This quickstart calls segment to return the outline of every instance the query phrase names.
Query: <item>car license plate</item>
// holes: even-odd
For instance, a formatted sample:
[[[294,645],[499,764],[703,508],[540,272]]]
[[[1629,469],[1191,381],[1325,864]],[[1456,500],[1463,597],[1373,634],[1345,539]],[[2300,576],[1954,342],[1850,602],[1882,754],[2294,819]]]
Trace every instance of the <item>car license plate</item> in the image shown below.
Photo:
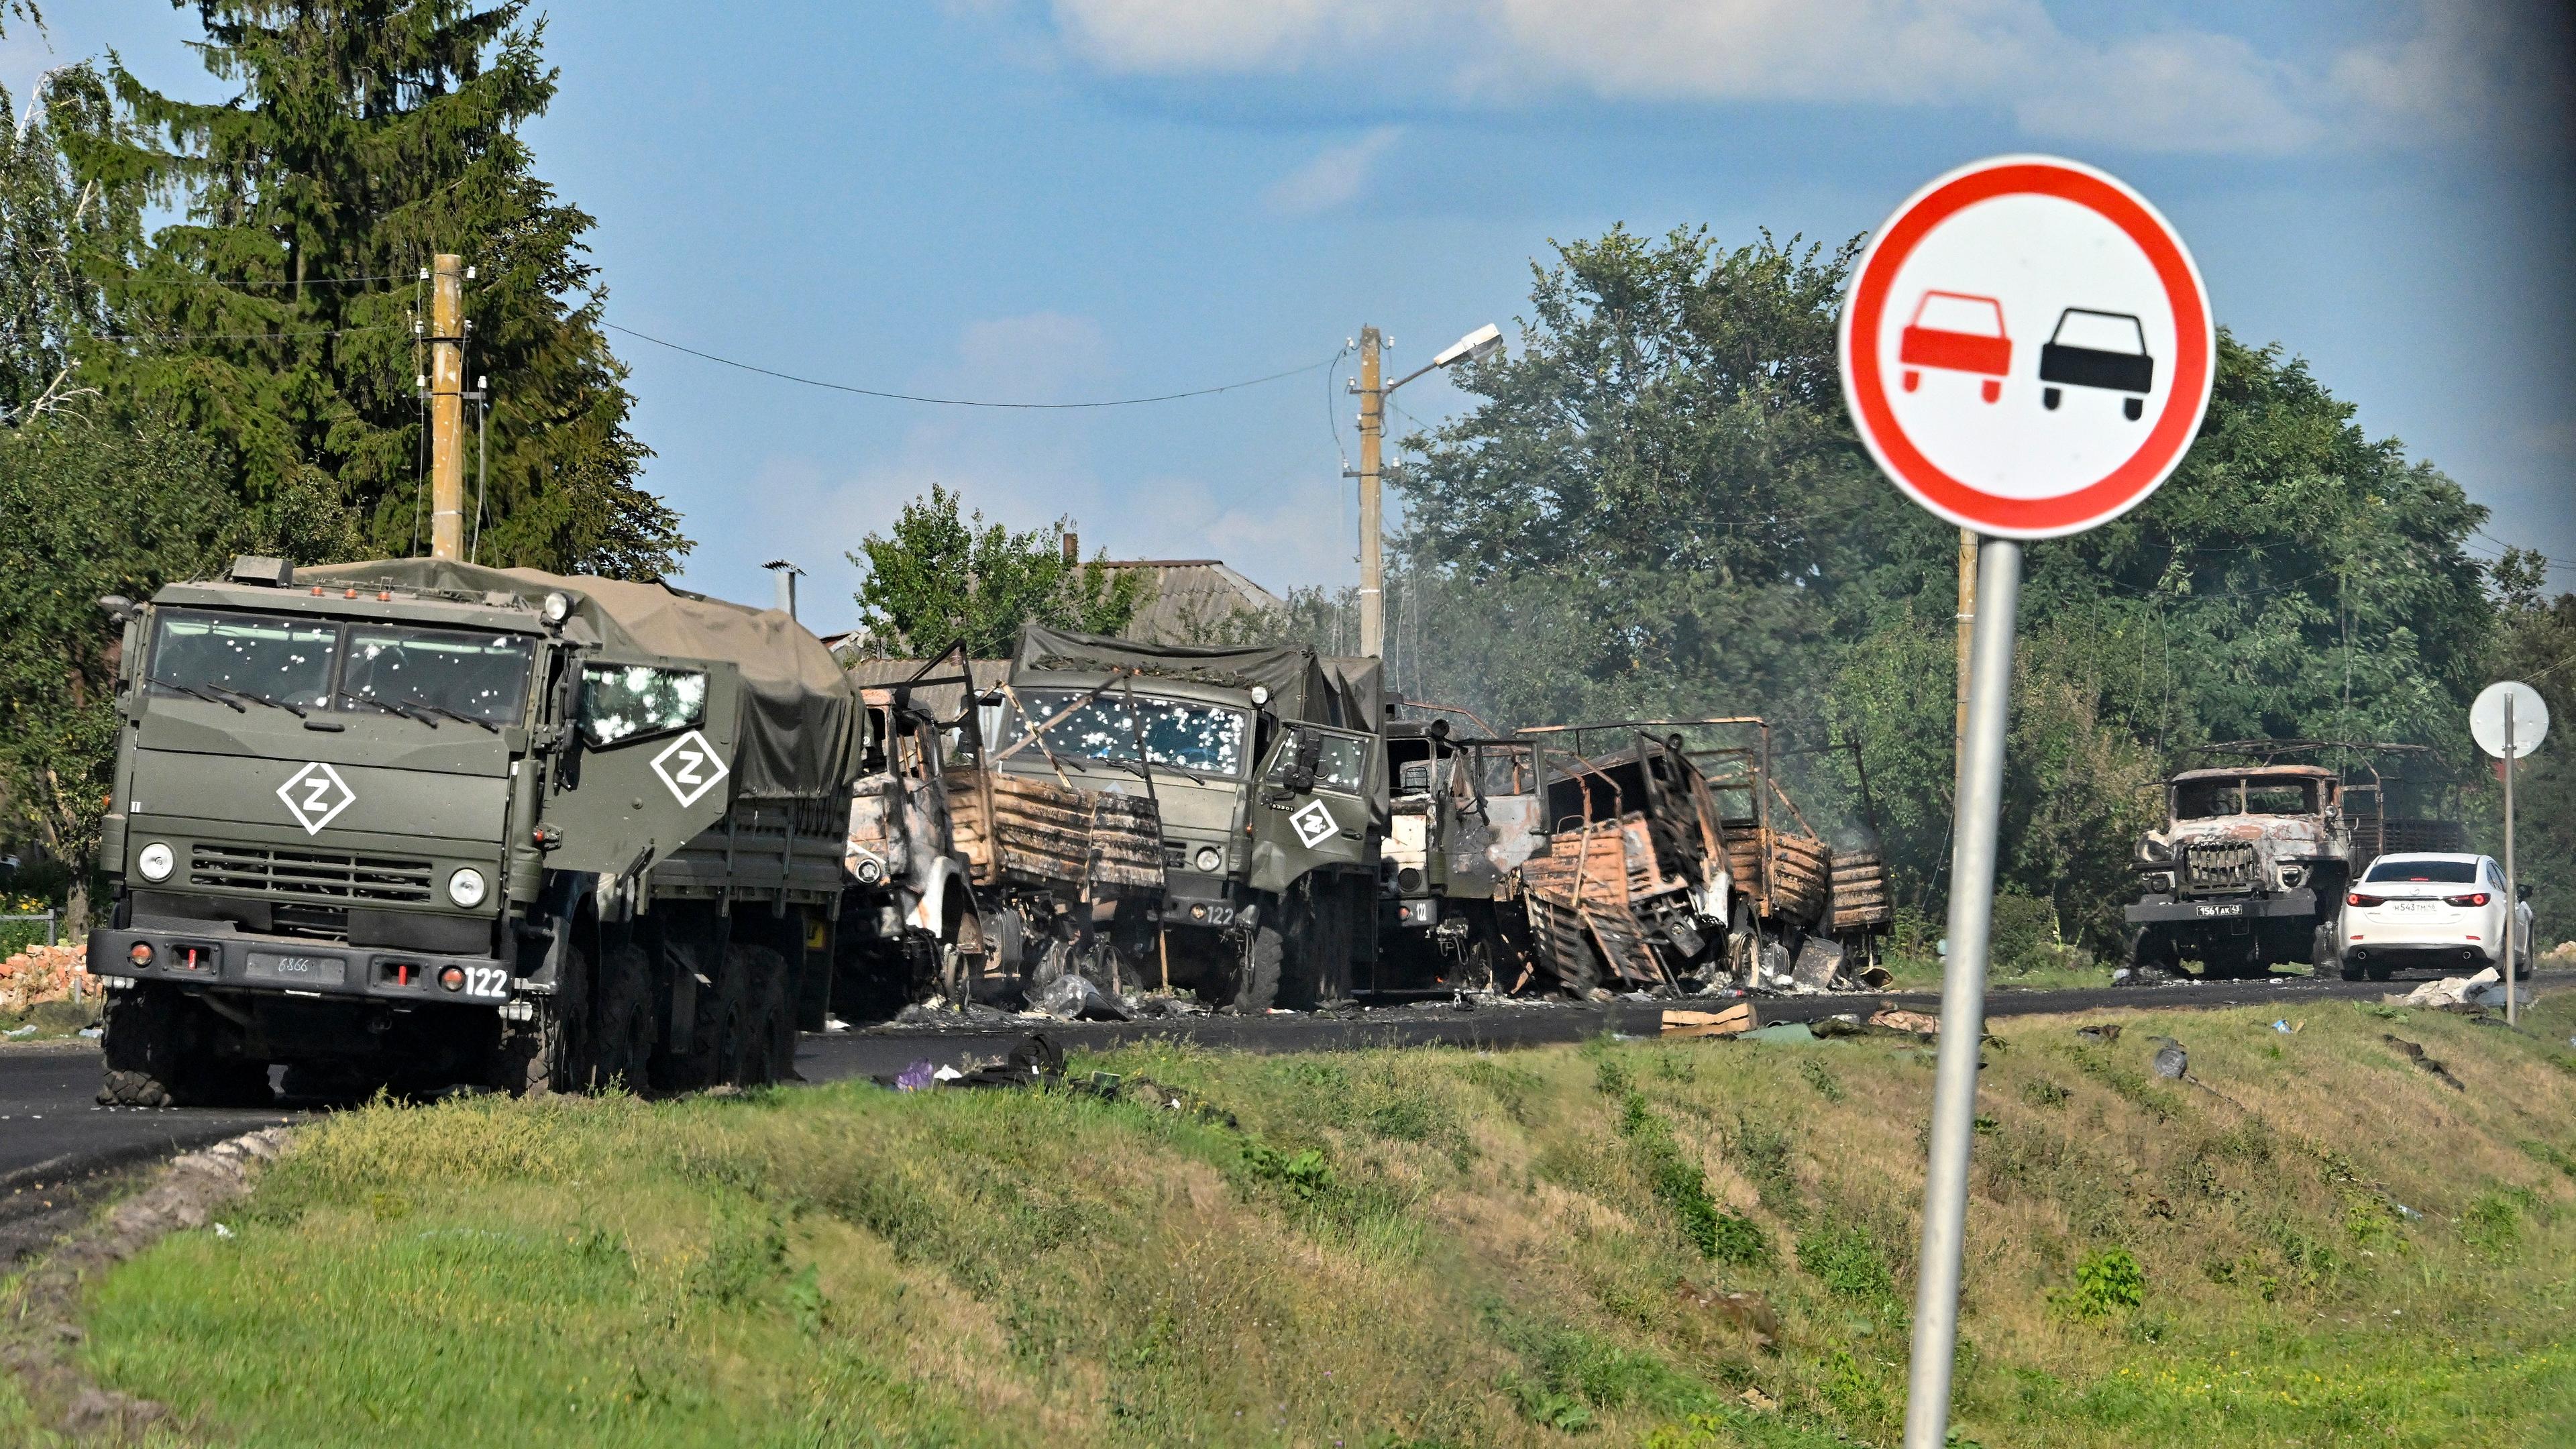
[[[299,984],[344,984],[346,977],[346,962],[338,956],[291,954],[255,950],[248,953],[245,970],[248,977]]]
[[[2244,903],[2203,904],[2196,907],[2197,914],[2204,918],[2224,918],[2241,917],[2245,912]]]
[[[2418,914],[2429,913],[2437,909],[2437,902],[2429,900],[2399,900],[2390,903],[2392,910],[2399,913]]]

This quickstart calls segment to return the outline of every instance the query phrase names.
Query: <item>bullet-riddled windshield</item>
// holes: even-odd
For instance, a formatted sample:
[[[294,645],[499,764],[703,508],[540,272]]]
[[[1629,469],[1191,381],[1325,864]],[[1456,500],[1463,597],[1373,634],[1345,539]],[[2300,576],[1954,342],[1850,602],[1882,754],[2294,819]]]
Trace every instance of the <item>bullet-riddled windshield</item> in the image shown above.
[[[464,722],[497,725],[518,723],[533,662],[533,642],[524,636],[459,630],[165,608],[159,614],[150,661],[150,684],[156,696],[193,696],[219,703],[251,698],[307,711],[330,710],[409,718],[419,723]]]
[[[1088,699],[1042,734],[1047,749],[1058,756],[1133,762],[1140,756],[1153,765],[1176,767],[1204,774],[1239,778],[1243,774],[1247,719],[1245,712],[1221,706],[1109,691]],[[1020,697],[1034,721],[1010,720],[1000,746],[1006,748],[1025,737],[1031,721],[1041,726],[1084,698],[1081,691],[1027,690]]]

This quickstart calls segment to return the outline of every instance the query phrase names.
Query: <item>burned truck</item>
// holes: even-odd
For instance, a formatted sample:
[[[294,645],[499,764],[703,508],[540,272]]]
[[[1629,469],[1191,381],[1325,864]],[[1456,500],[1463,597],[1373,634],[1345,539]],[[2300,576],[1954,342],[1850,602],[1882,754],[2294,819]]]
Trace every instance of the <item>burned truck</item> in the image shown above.
[[[1160,830],[1164,884],[1156,901],[1121,903],[1108,933],[1121,978],[1157,989],[1188,989],[1205,1002],[1248,1013],[1348,996],[1355,971],[1375,962],[1378,859],[1388,820],[1380,726],[1383,704],[1378,661],[1335,659],[1303,646],[1212,648],[1150,645],[1031,626],[1024,632],[1010,669],[986,761],[1000,780],[1051,781],[1070,790],[1138,794],[1153,803]]]
[[[1159,906],[1164,879],[1163,840],[1155,802],[1122,780],[1100,789],[1078,789],[1065,780],[1007,774],[992,766],[983,728],[985,692],[962,648],[954,648],[891,685],[861,686],[871,742],[852,794],[845,866],[852,883],[836,963],[835,1009],[854,1018],[881,1016],[933,995],[952,1003],[1023,1004],[1070,971],[1113,991],[1141,983],[1134,970],[1145,949],[1134,937]],[[1126,962],[1117,955],[1117,925],[1129,921]]]
[[[2144,976],[2179,971],[2184,960],[2200,961],[2205,977],[2263,976],[2275,964],[2308,964],[2321,973],[2341,970],[2333,924],[2345,887],[2385,851],[2458,849],[2463,833],[2455,823],[2430,819],[2390,819],[2386,812],[2387,787],[2373,767],[2361,764],[2350,773],[2315,764],[2273,762],[2277,755],[2341,748],[2288,741],[2210,747],[2208,753],[2253,755],[2264,761],[2183,770],[2166,781],[2167,822],[2141,837],[2135,854],[2142,898],[2126,908],[2129,964]],[[2420,747],[2375,745],[2369,751],[2422,753]]]
[[[1768,723],[1756,716],[1685,720],[1647,720],[1524,729],[1524,737],[1573,746],[1543,749],[1541,762],[1547,843],[1523,868],[1523,894],[1539,954],[1565,988],[1578,994],[1614,987],[1652,988],[1729,981],[1739,986],[1824,988],[1884,977],[1856,946],[1874,941],[1889,919],[1882,877],[1874,856],[1857,857],[1846,866],[1805,821],[1776,781]],[[1625,744],[1587,755],[1603,737]]]
[[[168,585],[146,604],[102,601],[126,622],[117,700],[121,734],[101,854],[113,887],[113,912],[89,940],[90,969],[107,978],[102,1101],[128,1105],[265,1101],[271,1064],[314,1090],[425,1089],[462,1080],[520,1091],[765,1082],[790,1070],[798,1025],[821,1026],[850,780],[864,725],[856,696],[823,646],[789,617],[649,584],[414,559],[295,569],[280,560],[242,558],[225,579]]]
[[[1378,993],[1468,989],[1515,991],[1528,984],[1537,966],[1519,893],[1520,867],[1544,844],[1534,746],[1529,741],[1457,736],[1445,719],[1387,721],[1383,733],[1391,812],[1380,870],[1379,954],[1367,987]]]

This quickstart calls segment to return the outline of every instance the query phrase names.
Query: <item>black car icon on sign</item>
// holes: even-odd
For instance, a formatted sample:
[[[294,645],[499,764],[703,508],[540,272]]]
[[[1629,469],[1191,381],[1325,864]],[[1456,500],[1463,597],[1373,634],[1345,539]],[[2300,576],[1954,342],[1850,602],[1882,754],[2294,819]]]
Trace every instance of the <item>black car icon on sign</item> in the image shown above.
[[[2137,316],[2073,307],[2064,309],[2054,332],[2041,349],[2040,378],[2045,385],[2042,397],[2044,407],[2053,411],[2060,405],[2063,387],[2086,387],[2132,394],[2123,400],[2124,415],[2132,421],[2142,417],[2144,396],[2151,391],[2155,365],[2146,348],[2142,324]]]

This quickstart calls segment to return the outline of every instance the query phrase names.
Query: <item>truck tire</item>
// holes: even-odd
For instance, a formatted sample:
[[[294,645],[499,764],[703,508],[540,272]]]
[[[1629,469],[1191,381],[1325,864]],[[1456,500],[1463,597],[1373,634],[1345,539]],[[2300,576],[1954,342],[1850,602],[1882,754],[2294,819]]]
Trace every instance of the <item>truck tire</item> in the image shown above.
[[[647,1087],[647,1070],[656,1036],[651,987],[651,960],[642,948],[629,944],[607,952],[599,978],[593,984],[590,1060],[584,1077],[596,1076],[597,1089],[641,1092]]]
[[[792,1077],[797,1034],[791,1000],[788,962],[778,952],[761,946],[736,946],[742,958],[742,977],[745,983],[745,1008],[741,1023],[744,1036],[733,1081],[742,1086],[766,1085]]]
[[[684,1087],[701,1088],[738,1083],[748,1038],[747,1021],[751,1007],[748,953],[752,948],[729,944],[723,954],[712,988],[699,988],[691,1049],[686,1058]]]
[[[104,1011],[102,1039],[103,1077],[96,1099],[103,1105],[145,1107],[204,1106],[266,1106],[272,1101],[265,1062],[222,1059],[211,1050],[191,1016],[198,1010],[170,993],[148,986],[111,995]]]
[[[1255,927],[1246,933],[1238,969],[1235,995],[1230,1008],[1237,1015],[1258,1015],[1267,1012],[1277,1001],[1287,942],[1279,910],[1265,911]]]
[[[2315,928],[2312,947],[2312,966],[2316,977],[2322,979],[2331,971],[2345,980],[2363,980],[2364,973],[2361,967],[2344,959],[2339,951],[2334,924],[2324,922]]]

